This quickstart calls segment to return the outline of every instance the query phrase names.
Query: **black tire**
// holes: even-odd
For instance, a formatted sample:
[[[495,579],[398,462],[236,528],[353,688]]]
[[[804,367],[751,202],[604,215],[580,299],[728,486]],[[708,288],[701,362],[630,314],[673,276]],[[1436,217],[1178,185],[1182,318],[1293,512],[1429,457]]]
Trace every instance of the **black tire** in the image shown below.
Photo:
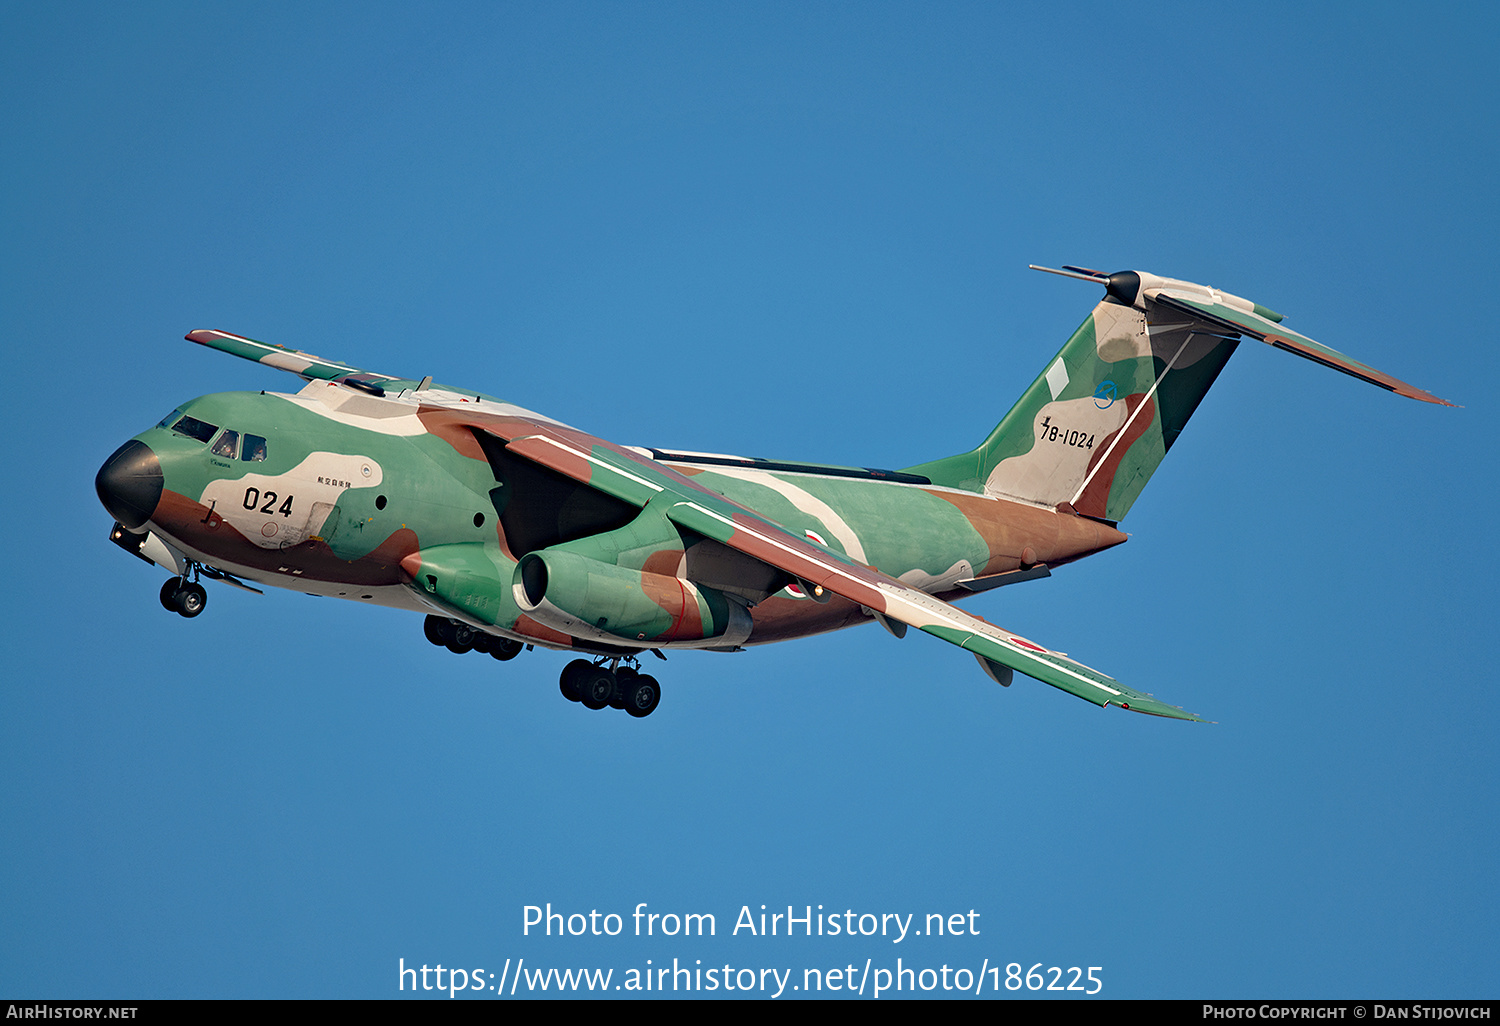
[[[616,709],[624,709],[627,694],[639,672],[631,668],[622,666],[615,673],[615,680],[611,695],[608,701],[610,707]]]
[[[201,614],[206,606],[206,593],[202,586],[195,582],[185,584],[176,591],[175,598],[176,611],[185,618],[192,618]]]
[[[456,639],[456,632],[457,624],[452,620],[441,617],[431,617],[432,628],[435,636],[440,640],[433,642],[441,647],[450,647]],[[428,625],[424,622],[424,633]]]
[[[451,624],[451,631],[450,640],[446,643],[446,647],[455,654],[464,654],[473,650],[475,637],[477,633],[473,628],[466,624]]]
[[[173,577],[164,582],[159,594],[161,604],[167,611],[175,613],[180,612],[176,603],[176,595],[181,582],[180,578]]]
[[[623,707],[633,717],[641,718],[650,715],[660,703],[660,686],[656,679],[649,675],[641,674],[634,677],[624,690]]]
[[[483,631],[477,630],[474,632],[472,644],[473,651],[483,654],[487,654],[490,652],[492,643],[497,640],[491,635]]]
[[[593,670],[593,664],[586,660],[578,659],[567,664],[561,674],[559,683],[561,694],[571,702],[580,702],[583,696],[582,692],[583,674]]]
[[[507,661],[516,657],[524,648],[523,643],[507,638],[496,637],[491,639],[489,653],[493,658],[499,661]]]
[[[423,627],[424,634],[428,641],[435,646],[445,647],[447,643],[447,637],[445,629],[451,626],[446,619],[429,614],[425,617]]]
[[[603,666],[591,666],[588,673],[581,675],[581,700],[585,707],[595,710],[603,709],[609,704],[616,691],[615,675]]]

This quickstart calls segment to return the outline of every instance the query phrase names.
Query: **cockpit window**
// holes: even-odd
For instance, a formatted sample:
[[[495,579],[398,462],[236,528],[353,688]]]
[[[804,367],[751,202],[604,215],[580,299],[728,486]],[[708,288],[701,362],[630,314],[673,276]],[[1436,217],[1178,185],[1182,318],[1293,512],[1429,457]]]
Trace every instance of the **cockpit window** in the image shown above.
[[[207,442],[214,436],[218,429],[217,425],[208,424],[190,416],[184,415],[172,425],[172,430],[201,442]]]
[[[226,429],[212,446],[211,451],[213,455],[232,460],[236,458],[238,449],[239,433],[234,430]]]
[[[267,444],[265,438],[251,434],[246,434],[241,459],[243,461],[264,461],[266,457],[266,450]]]

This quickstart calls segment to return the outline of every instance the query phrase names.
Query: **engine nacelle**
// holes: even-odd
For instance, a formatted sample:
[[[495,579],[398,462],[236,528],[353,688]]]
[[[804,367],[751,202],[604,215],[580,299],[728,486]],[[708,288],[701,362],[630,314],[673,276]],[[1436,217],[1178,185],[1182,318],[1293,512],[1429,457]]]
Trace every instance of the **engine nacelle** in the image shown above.
[[[754,623],[743,604],[717,590],[696,585],[679,577],[635,570],[607,563],[555,547],[528,554],[518,563],[512,583],[516,604],[536,621],[577,638],[649,648],[669,644],[679,647],[736,647],[748,639]]]

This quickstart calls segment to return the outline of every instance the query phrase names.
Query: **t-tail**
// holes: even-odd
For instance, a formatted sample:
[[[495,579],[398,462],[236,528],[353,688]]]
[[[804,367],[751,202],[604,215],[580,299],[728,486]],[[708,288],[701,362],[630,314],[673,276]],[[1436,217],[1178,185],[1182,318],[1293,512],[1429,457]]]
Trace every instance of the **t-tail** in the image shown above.
[[[1443,405],[1454,405],[1282,327],[1282,316],[1258,304],[1209,287],[1132,270],[1110,274],[1069,266],[1060,270],[1032,268],[1103,284],[1106,295],[982,444],[969,452],[906,469],[940,484],[1116,522],[1124,517],[1243,337],[1248,336],[1409,397]]]

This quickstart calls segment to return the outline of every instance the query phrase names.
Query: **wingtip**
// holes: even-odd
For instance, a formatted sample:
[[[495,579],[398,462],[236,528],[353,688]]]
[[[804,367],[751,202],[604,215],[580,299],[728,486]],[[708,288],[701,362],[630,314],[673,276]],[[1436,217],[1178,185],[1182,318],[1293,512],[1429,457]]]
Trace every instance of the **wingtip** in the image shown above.
[[[1142,714],[1187,721],[1211,724],[1217,724],[1218,721],[1208,720],[1195,714],[1188,712],[1180,707],[1169,705],[1152,700],[1156,708],[1133,705],[1127,701],[1111,702],[1124,710]]]
[[[1390,387],[1391,391],[1401,396],[1424,402],[1451,408],[1463,408],[1460,404],[1456,404],[1427,391],[1408,384],[1393,378],[1399,387]]]
[[[187,340],[201,344],[212,345],[218,340],[226,339],[241,342],[255,342],[245,337],[219,329],[196,329],[183,336]]]

